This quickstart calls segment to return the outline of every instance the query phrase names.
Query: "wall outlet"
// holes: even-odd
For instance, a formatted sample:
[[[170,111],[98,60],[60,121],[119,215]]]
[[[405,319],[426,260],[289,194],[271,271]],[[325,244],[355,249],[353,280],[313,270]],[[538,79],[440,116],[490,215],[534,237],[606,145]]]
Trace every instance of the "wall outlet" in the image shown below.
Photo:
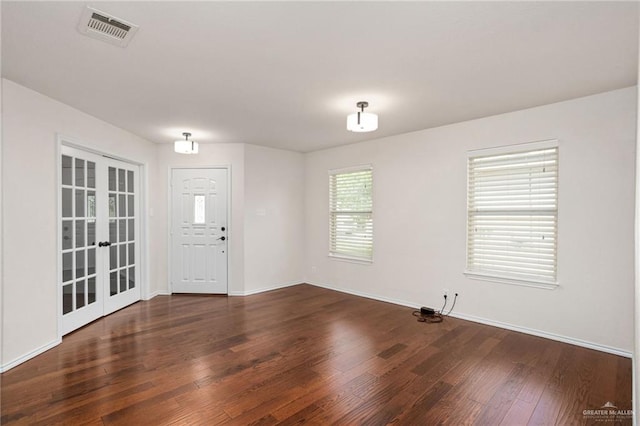
[[[448,297],[449,293],[449,289],[445,289],[447,288],[443,289],[443,295],[447,297]]]
[[[312,266],[311,269],[311,273],[314,274],[318,272],[318,268],[316,266]]]

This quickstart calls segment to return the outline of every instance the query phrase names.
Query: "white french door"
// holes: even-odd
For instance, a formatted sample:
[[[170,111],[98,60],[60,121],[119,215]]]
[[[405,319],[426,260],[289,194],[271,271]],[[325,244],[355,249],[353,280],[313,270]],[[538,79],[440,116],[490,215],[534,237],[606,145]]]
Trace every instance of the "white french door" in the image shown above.
[[[228,179],[227,169],[216,168],[214,169],[173,169],[171,173],[171,194],[171,291],[175,293],[193,293],[226,294],[227,290],[228,224],[227,225]]]
[[[62,309],[62,335],[66,334],[100,317],[140,300],[139,239],[138,213],[139,209],[138,184],[138,166],[62,145],[61,149],[60,204],[60,255],[61,269],[60,286]]]

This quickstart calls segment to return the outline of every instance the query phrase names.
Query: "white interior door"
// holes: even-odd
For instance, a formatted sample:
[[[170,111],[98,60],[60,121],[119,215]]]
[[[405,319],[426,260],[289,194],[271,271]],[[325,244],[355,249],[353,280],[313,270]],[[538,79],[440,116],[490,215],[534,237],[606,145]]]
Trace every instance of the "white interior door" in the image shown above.
[[[141,295],[138,264],[139,254],[139,228],[136,216],[139,202],[136,190],[138,183],[138,166],[111,159],[105,159],[104,164],[107,171],[108,181],[108,205],[102,210],[108,213],[108,239],[103,244],[105,278],[108,270],[108,285],[104,285],[104,315],[109,314],[139,300]]]
[[[99,228],[97,202],[97,194],[100,181],[97,179],[98,167],[102,157],[63,146],[61,161],[61,188],[60,199],[61,221],[61,239],[60,255],[61,269],[60,286],[62,309],[62,335],[103,316],[103,296],[101,290],[104,277],[98,270],[100,254],[97,249],[97,242],[101,232]]]
[[[60,259],[61,269],[60,286],[62,309],[62,335],[66,334],[102,316],[110,313],[140,299],[139,271],[136,267],[139,258],[138,203],[138,167],[66,146],[62,146],[60,187]]]
[[[228,221],[227,221],[228,185],[228,170],[221,168],[213,169],[173,169],[171,173],[171,278],[171,287],[173,293],[194,293],[227,294]]]

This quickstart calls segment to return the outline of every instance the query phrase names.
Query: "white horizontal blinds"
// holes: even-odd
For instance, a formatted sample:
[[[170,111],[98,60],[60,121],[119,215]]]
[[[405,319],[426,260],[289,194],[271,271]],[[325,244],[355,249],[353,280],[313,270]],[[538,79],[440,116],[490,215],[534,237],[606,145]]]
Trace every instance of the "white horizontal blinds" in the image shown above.
[[[538,282],[556,283],[558,176],[558,146],[528,151],[486,156],[470,157],[468,161],[468,248],[467,268],[469,272],[510,279]]]
[[[330,172],[330,254],[368,260],[372,259],[373,242],[372,195],[372,170],[370,167],[353,170],[346,172]]]

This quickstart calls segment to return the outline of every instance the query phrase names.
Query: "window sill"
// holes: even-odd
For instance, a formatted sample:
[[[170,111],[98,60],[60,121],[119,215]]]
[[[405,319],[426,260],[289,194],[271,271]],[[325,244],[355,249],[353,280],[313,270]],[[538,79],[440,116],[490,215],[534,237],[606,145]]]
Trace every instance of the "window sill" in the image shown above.
[[[369,265],[373,263],[373,259],[369,259],[354,257],[352,257],[344,255],[333,254],[329,254],[328,257],[333,260],[343,261],[344,262],[360,264]]]
[[[504,284],[516,285],[520,286],[538,288],[550,290],[553,290],[559,287],[559,284],[555,283],[535,281],[520,280],[518,279],[502,277],[491,275],[468,271],[464,271],[464,275],[470,279],[493,282]]]

